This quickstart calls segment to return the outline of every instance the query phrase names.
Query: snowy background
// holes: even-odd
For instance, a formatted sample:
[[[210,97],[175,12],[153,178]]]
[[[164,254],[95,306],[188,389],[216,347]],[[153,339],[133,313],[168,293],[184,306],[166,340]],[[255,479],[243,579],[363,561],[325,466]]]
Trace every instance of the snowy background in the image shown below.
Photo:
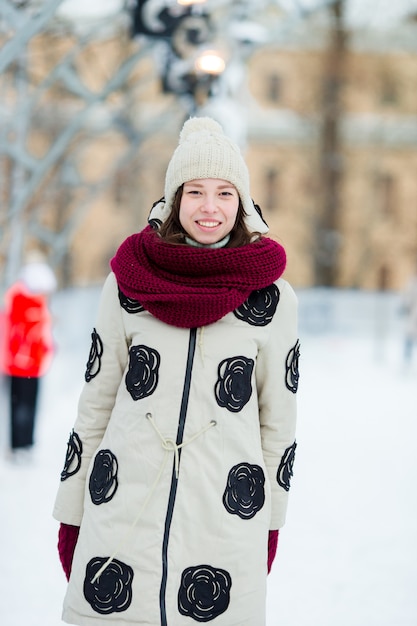
[[[402,359],[402,324],[398,296],[308,289],[300,292],[301,378],[299,392],[298,446],[287,523],[282,531],[276,560],[268,582],[268,626],[417,626],[417,363],[407,368]],[[7,409],[4,384],[0,396],[0,503],[1,517],[0,622],[2,626],[60,626],[61,606],[66,584],[56,551],[57,524],[51,512],[84,373],[99,292],[98,288],[60,292],[53,299],[57,351],[53,366],[43,381],[37,428],[36,457],[30,465],[13,465],[6,459]]]

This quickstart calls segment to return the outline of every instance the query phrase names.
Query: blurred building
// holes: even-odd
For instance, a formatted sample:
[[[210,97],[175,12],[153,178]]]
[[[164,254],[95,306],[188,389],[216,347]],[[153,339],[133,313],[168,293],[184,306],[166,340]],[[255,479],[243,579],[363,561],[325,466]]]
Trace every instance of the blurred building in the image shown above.
[[[338,286],[378,289],[398,289],[412,272],[417,256],[417,42],[415,20],[410,20],[389,33],[357,32],[351,35],[344,62],[339,127],[339,155],[341,204],[339,225],[340,241],[340,257],[337,281]],[[321,25],[311,23],[285,41],[261,50],[251,60],[249,71],[250,92],[253,96],[250,118],[250,144],[249,155],[255,193],[274,232],[282,237],[289,251],[289,271],[296,284],[311,285],[314,280],[312,252],[316,244],[316,217],[320,210],[320,179],[318,175],[320,155],[323,108],[321,87],[325,76],[325,33]]]
[[[335,285],[342,287],[373,289],[400,289],[414,268],[417,251],[417,25],[411,19],[390,34],[350,33],[344,57],[337,125],[338,152],[333,156],[339,173],[338,258]],[[60,170],[58,162],[34,193],[27,208],[27,215],[42,211],[42,219],[31,230],[32,238],[41,235],[39,223],[53,235],[73,220],[71,243],[56,268],[63,284],[85,284],[101,281],[108,271],[109,260],[124,237],[144,226],[152,203],[163,195],[165,169],[188,111],[180,99],[164,88],[154,54],[139,55],[133,70],[124,83],[84,117],[75,140],[68,142],[67,153],[78,156]],[[286,247],[289,259],[287,277],[297,287],[312,286],[317,280],[313,260],[318,247],[323,183],[321,179],[323,116],[323,85],[328,67],[328,23],[313,17],[292,30],[286,29],[247,58],[247,75],[235,98],[243,106],[246,141],[244,149],[251,174],[253,198],[261,207],[272,233]],[[116,68],[134,53],[136,44],[127,36],[110,36],[91,41],[73,60],[79,80],[61,74],[41,96],[26,137],[34,158],[42,159],[59,136],[73,123],[89,96],[106,86]],[[70,36],[44,34],[30,44],[30,68],[26,71],[32,86],[45,81],[73,44]],[[10,71],[0,77],[0,91],[11,115],[14,110],[17,95]],[[10,157],[2,155],[2,203],[8,203],[12,191],[6,180]],[[3,241],[3,262],[7,251],[7,237]]]

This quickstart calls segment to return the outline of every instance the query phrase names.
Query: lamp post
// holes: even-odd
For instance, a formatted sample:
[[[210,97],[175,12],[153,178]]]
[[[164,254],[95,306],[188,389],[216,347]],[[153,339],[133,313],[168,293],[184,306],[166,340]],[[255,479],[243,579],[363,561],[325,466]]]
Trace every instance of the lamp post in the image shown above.
[[[213,95],[212,91],[217,81],[225,70],[226,63],[221,53],[215,50],[203,50],[195,59],[192,72],[187,77],[188,82],[193,99],[191,110],[191,114],[196,114],[201,107],[205,105],[206,101]]]
[[[145,0],[138,0],[134,9],[134,18],[133,35],[146,35],[159,44],[155,48],[155,56],[161,78],[163,92],[176,94],[183,102],[189,114],[194,114],[208,99],[217,80],[226,67],[226,62],[220,51],[213,49],[213,40],[218,36],[210,16],[203,6],[207,0]]]
[[[203,4],[207,1],[205,0],[176,0],[177,2],[177,4],[184,6],[190,6],[194,5]]]

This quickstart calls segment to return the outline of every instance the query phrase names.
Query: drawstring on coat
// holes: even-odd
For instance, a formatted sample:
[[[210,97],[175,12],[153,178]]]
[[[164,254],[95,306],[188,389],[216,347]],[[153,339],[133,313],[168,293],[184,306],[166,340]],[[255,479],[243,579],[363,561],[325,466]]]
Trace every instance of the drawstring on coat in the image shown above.
[[[91,583],[94,584],[107,567],[113,561],[117,554],[126,544],[147,506],[161,479],[168,457],[168,452],[174,451],[174,463],[176,480],[179,475],[179,452],[181,448],[191,443],[199,437],[205,432],[217,424],[216,420],[211,420],[210,423],[195,434],[189,439],[178,444],[172,438],[165,438],[157,426],[151,413],[147,413],[146,417],[151,424],[161,441],[162,447],[165,452],[161,465],[156,478],[141,507],[133,523],[123,539],[110,556],[98,570],[92,579]]]
[[[186,445],[191,443],[201,435],[212,427],[216,425],[217,422],[213,419],[208,425],[204,427],[189,439],[185,441],[178,445],[173,439],[164,437],[158,428],[155,422],[151,413],[147,413],[146,416],[161,440],[162,448],[166,451],[174,451],[175,471],[176,478],[178,479],[179,471],[179,450]],[[165,463],[166,454],[163,462]]]
[[[203,326],[201,327],[200,328],[199,337],[198,341],[198,345],[200,352],[201,359],[204,366],[204,329],[205,327]]]

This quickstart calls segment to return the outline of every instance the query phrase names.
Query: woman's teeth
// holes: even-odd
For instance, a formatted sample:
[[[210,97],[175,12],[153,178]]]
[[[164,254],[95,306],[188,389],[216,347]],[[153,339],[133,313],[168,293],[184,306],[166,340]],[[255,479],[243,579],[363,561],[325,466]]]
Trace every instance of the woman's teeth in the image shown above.
[[[211,221],[198,221],[197,223],[201,226],[209,228],[216,227],[219,225],[219,222]]]

